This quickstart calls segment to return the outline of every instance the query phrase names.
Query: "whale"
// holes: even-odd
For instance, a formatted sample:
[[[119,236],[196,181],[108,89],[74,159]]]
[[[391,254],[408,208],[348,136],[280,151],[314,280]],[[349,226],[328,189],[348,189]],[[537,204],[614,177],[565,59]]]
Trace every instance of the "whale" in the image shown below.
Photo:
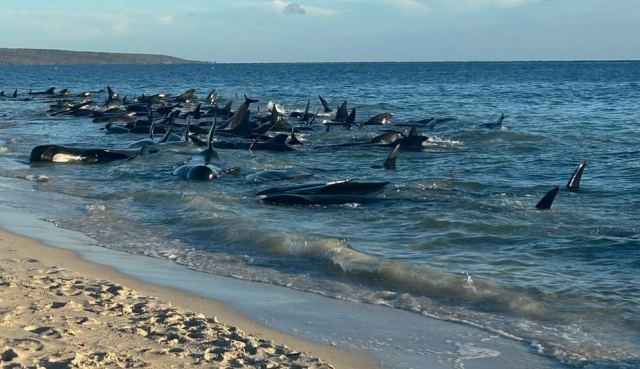
[[[366,204],[380,202],[385,200],[384,198],[380,198],[358,195],[301,195],[284,193],[286,194],[281,194],[267,195],[260,198],[261,202],[268,203],[286,205],[337,205],[358,203],[359,204]]]
[[[575,170],[566,185],[566,186],[570,192],[578,192],[580,188],[581,177],[582,177],[586,165],[586,161],[582,161]]]
[[[324,183],[315,183],[283,187],[275,187],[266,189],[261,191],[256,194],[258,196],[280,194],[311,195],[367,195],[379,191],[385,187],[390,182],[359,182],[348,179]]]
[[[67,163],[90,164],[98,164],[107,163],[120,160],[127,160],[132,159],[147,152],[143,149],[139,150],[120,150],[97,148],[80,148],[57,145],[40,145],[33,148],[30,154],[29,163]]]
[[[494,130],[502,129],[503,127],[503,122],[505,118],[509,118],[503,112],[496,122],[492,123],[486,123],[481,125],[481,127]]]
[[[30,90],[28,93],[28,95],[53,95],[54,93],[55,87],[52,87],[44,91],[42,91],[34,92]]]
[[[210,163],[212,159],[219,159],[218,153],[214,150],[213,141],[217,123],[215,120],[209,131],[207,138],[207,148],[192,157],[190,161],[174,170],[173,174],[184,179],[203,181],[212,180],[219,177],[219,176],[224,170]]]
[[[249,121],[249,109],[251,104],[259,102],[259,100],[255,99],[250,99],[245,94],[245,100],[238,109],[232,117],[220,127],[221,132],[229,134],[241,136],[245,137],[251,135],[255,127],[253,123]]]
[[[393,116],[393,114],[389,112],[385,112],[376,115],[372,117],[363,123],[363,125],[367,126],[374,125],[384,125],[390,123]]]
[[[260,137],[256,138],[251,144],[248,149],[251,151],[257,150],[260,151],[277,151],[281,152],[288,151],[295,151],[295,149],[288,145],[287,141],[289,137],[287,134],[277,134],[276,136],[272,137],[265,141],[260,141]]]

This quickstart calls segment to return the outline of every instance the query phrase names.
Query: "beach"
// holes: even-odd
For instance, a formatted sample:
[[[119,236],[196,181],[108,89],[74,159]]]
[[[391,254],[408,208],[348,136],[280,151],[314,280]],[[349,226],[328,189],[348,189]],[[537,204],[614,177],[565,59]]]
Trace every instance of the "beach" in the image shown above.
[[[185,368],[205,365],[219,367],[256,368],[378,368],[374,360],[361,354],[336,348],[307,342],[269,329],[252,322],[220,303],[200,298],[169,288],[142,283],[106,267],[86,262],[71,252],[48,247],[33,240],[11,234],[3,230],[0,235],[0,343],[3,367],[85,368],[98,367],[119,367],[126,368],[149,367]]]

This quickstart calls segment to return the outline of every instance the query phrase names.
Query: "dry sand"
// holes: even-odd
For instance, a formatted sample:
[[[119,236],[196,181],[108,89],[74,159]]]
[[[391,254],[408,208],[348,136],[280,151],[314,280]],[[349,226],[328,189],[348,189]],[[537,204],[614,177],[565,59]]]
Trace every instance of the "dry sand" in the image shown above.
[[[191,295],[178,290],[144,283],[123,275],[107,267],[89,263],[80,259],[73,253],[45,246],[30,239],[17,236],[0,230],[0,368],[188,368],[193,367],[246,368],[376,368],[380,365],[364,354],[308,342],[270,329],[249,320],[221,303]]]

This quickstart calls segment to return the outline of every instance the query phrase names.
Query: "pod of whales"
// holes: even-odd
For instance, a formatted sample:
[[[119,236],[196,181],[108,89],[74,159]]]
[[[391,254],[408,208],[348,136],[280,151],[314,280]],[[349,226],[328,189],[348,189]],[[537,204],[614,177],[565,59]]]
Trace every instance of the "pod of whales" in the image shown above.
[[[385,147],[390,149],[384,163],[372,167],[395,170],[398,156],[401,151],[417,152],[430,151],[430,137],[421,133],[417,129],[433,130],[437,126],[457,119],[450,117],[436,117],[392,123],[392,112],[381,112],[363,120],[356,120],[359,112],[355,107],[350,109],[346,100],[341,103],[330,120],[316,123],[318,115],[328,116],[334,112],[325,98],[318,95],[320,106],[313,114],[311,99],[306,99],[304,108],[288,114],[282,105],[270,102],[267,109],[260,110],[259,100],[245,96],[238,108],[233,110],[234,98],[227,101],[213,88],[204,100],[199,100],[195,89],[189,89],[177,95],[162,92],[150,95],[143,94],[129,99],[121,97],[110,85],[105,90],[89,91],[74,94],[66,88],[56,92],[54,87],[39,91],[30,90],[25,99],[41,100],[55,103],[49,106],[49,115],[60,117],[89,117],[93,122],[104,123],[104,133],[131,135],[143,134],[149,137],[128,144],[126,149],[115,147],[81,147],[52,144],[34,146],[30,154],[29,163],[63,163],[98,164],[132,159],[144,154],[157,152],[170,147],[206,147],[172,171],[175,176],[187,180],[208,181],[225,174],[236,174],[240,168],[222,169],[216,149],[230,149],[251,151],[292,152],[311,152],[316,149],[352,148],[356,150],[378,150]],[[369,203],[383,201],[385,197],[370,196],[375,192],[383,190],[389,181],[376,182],[344,180],[322,183],[310,183],[264,189],[256,194],[263,203],[314,205],[326,205],[350,203]],[[301,131],[313,138],[334,126],[364,130],[368,127],[387,125],[392,127],[371,138],[355,139],[351,142],[327,145],[311,139],[305,146],[299,136]],[[315,174],[288,169],[259,171],[246,177],[246,181],[260,183],[272,181],[303,181]],[[583,160],[577,167],[566,185],[567,191],[578,192],[586,164]],[[554,187],[535,205],[538,210],[549,210],[560,191],[559,187]],[[496,122],[482,124],[476,127],[500,131],[507,116],[503,112]],[[0,91],[0,97],[4,100],[19,97],[17,88],[10,96]],[[153,134],[163,134],[162,138],[155,139]],[[218,126],[217,118],[224,122]],[[101,95],[106,97],[97,103]],[[257,105],[256,112],[250,110]],[[389,177],[394,172],[386,172]]]

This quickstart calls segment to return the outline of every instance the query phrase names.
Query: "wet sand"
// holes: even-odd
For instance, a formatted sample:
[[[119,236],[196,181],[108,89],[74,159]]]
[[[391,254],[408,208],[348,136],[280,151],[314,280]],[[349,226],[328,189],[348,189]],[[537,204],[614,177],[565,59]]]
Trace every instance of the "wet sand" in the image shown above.
[[[188,294],[176,289],[145,283],[124,275],[110,268],[82,260],[75,253],[46,246],[34,240],[14,235],[3,230],[0,234],[0,351],[3,367],[83,368],[102,367],[166,367],[177,368],[200,367],[267,368],[373,368],[381,367],[375,360],[362,353],[310,342],[273,330],[256,323],[222,303]]]

